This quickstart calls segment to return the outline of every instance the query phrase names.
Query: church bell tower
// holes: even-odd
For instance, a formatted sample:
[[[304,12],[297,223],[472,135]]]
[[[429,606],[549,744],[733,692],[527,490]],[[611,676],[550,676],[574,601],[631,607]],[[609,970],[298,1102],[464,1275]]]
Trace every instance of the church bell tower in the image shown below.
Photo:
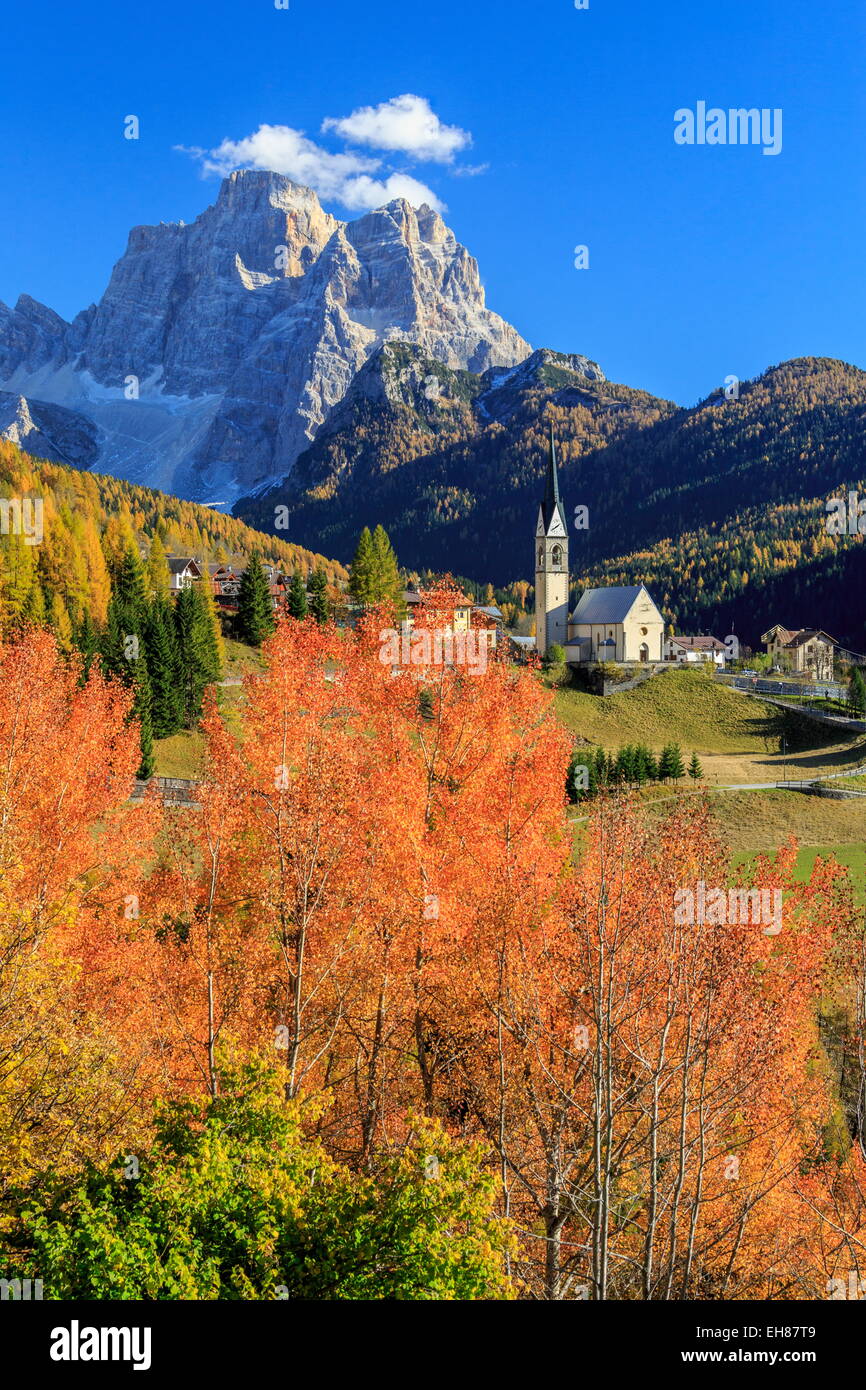
[[[546,489],[544,499],[539,509],[536,531],[535,588],[536,650],[543,657],[552,644],[565,645],[568,639],[568,606],[569,586],[568,535],[564,508],[560,498],[555,444],[551,425]]]

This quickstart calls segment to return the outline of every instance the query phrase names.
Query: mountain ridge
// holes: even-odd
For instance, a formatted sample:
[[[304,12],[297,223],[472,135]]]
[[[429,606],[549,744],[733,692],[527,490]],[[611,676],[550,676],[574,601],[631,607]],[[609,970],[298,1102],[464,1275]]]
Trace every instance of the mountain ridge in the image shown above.
[[[532,350],[513,328],[487,307],[476,261],[434,210],[398,199],[346,223],[323,210],[316,194],[282,175],[242,169],[224,179],[215,201],[192,222],[133,227],[102,298],[69,321],[25,294],[12,309],[0,304],[0,389],[24,397],[30,406],[58,405],[96,426],[99,468],[114,475],[194,500],[227,507],[241,494],[278,481],[307,446],[371,353],[391,337],[417,342],[429,356],[457,369],[515,365]]]
[[[684,407],[588,374],[584,360],[541,350],[498,382],[465,374],[435,400],[404,401],[395,391],[375,409],[351,393],[321,435],[298,460],[292,477],[258,498],[240,499],[235,514],[266,531],[278,504],[290,507],[289,534],[301,543],[315,542],[346,563],[361,525],[380,521],[409,570],[450,571],[499,586],[532,578],[534,518],[543,488],[549,427],[554,426],[560,463],[560,484],[569,515],[574,592],[589,585],[646,583],[667,614],[693,629],[736,628],[748,640],[758,640],[768,609],[785,604],[800,625],[837,626],[839,639],[866,651],[866,590],[861,577],[866,551],[862,536],[838,537],[827,534],[824,501],[857,488],[866,496],[862,443],[866,427],[866,372],[831,358],[801,358],[772,367],[741,387],[738,400],[716,391],[693,407]],[[406,346],[416,379],[436,370]],[[577,504],[589,507],[589,528],[575,531],[572,519]],[[399,347],[388,343],[365,368],[368,375]]]

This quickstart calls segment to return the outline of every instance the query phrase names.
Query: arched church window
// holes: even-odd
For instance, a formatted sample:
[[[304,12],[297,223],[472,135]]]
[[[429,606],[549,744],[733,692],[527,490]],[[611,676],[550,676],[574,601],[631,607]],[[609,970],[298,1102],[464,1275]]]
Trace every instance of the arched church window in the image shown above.
[[[544,552],[543,548],[539,548],[538,553],[538,567],[539,569],[543,568],[544,560]]]
[[[554,545],[552,553],[552,562],[554,566],[560,566],[562,563],[562,558],[563,554],[561,545]]]

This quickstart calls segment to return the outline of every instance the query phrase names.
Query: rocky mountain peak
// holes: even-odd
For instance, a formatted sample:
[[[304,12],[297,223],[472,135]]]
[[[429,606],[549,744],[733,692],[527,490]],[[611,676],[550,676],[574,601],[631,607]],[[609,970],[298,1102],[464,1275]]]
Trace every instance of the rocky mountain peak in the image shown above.
[[[72,412],[59,407],[29,401],[22,395],[0,391],[0,438],[11,441],[31,454],[57,462],[66,463],[78,468],[89,468],[96,459],[95,429],[91,424]]]
[[[22,293],[18,298],[15,305],[14,312],[22,318],[34,324],[52,331],[59,331],[66,326],[65,321],[49,307],[34,299],[26,293]]]
[[[317,193],[309,187],[299,184],[287,176],[276,172],[256,169],[238,169],[222,179],[213,208],[248,206],[253,202],[268,203],[272,206],[288,209],[303,203],[321,206]]]
[[[363,399],[376,405],[406,406],[425,416],[444,408],[466,406],[478,391],[479,382],[473,375],[463,370],[453,369],[426,355],[419,346],[393,338],[376,350],[355,376],[343,400],[330,417],[327,428],[338,427],[350,417],[352,409]]]
[[[350,222],[341,221],[323,209],[316,193],[280,174],[242,169],[223,179],[215,201],[188,225],[176,221],[134,228],[101,300],[69,324],[25,295],[12,311],[0,305],[0,387],[77,413],[97,427],[101,469],[196,500],[224,505],[285,475],[345,394],[357,373],[381,345],[397,339],[453,371],[512,368],[532,351],[516,330],[487,308],[476,262],[434,209],[397,199]]]

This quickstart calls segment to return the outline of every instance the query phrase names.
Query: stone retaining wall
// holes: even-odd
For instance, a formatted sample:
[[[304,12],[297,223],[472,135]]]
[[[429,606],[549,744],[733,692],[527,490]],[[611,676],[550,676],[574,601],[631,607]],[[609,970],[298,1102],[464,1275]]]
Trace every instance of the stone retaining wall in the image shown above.
[[[157,790],[165,800],[193,806],[197,803],[198,782],[189,779],[153,777],[146,780],[136,780],[135,788],[132,794],[132,799],[139,799],[143,798],[149,786],[155,785]]]
[[[808,793],[826,798],[843,800],[848,799],[866,799],[866,791],[861,791],[845,788],[835,788],[826,784],[815,783],[805,789]]]
[[[605,680],[601,683],[597,693],[604,697],[634,689],[654,676],[663,674],[671,668],[670,664],[662,666],[654,666],[648,669],[642,668],[634,678],[624,681],[613,681]]]

